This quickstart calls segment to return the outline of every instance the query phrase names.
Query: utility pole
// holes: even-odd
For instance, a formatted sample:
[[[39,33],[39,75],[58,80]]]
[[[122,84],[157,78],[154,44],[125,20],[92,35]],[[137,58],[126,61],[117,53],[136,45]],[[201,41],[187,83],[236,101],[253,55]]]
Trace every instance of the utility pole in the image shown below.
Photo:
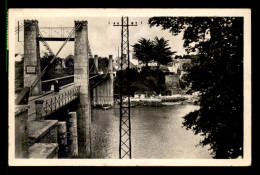
[[[113,26],[118,26],[122,27],[121,34],[121,59],[118,59],[120,67],[120,73],[119,77],[121,77],[120,80],[120,126],[119,131],[120,135],[119,148],[119,157],[120,159],[127,158],[131,159],[131,123],[130,118],[131,120],[130,113],[130,84],[127,80],[127,94],[123,94],[123,76],[122,71],[125,71],[125,78],[128,79],[129,75],[130,62],[129,51],[129,26],[137,26],[137,22],[129,24],[129,18],[127,17],[122,17],[121,20],[121,25],[118,21],[117,25],[114,21]],[[123,98],[124,95],[124,100]]]

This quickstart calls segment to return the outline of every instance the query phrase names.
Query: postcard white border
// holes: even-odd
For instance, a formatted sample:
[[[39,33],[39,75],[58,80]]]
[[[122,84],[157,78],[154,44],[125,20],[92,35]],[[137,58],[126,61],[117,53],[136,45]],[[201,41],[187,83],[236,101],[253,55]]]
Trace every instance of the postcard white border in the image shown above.
[[[251,9],[8,9],[8,38],[9,60],[9,65],[8,69],[9,73],[9,122],[8,120],[9,128],[9,165],[12,166],[250,166],[251,164],[251,94]],[[15,53],[15,43],[13,38],[15,37],[15,19],[19,18],[30,19],[36,19],[39,17],[78,17],[82,18],[95,17],[122,17],[120,16],[139,17],[162,16],[192,16],[196,17],[203,16],[223,16],[244,17],[244,158],[242,159],[133,159],[129,160],[111,159],[16,159],[14,156],[14,113],[15,109],[14,96],[14,60],[10,60]]]

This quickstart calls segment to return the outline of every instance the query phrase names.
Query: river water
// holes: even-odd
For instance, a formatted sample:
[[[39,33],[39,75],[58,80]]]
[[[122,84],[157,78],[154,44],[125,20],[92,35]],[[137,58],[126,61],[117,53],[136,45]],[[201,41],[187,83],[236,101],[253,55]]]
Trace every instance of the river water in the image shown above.
[[[131,108],[132,144],[132,158],[143,159],[159,159],[163,158],[166,159],[211,159],[210,153],[208,150],[209,147],[201,147],[198,143],[204,137],[194,134],[191,130],[186,130],[181,123],[184,121],[183,116],[188,113],[198,108],[198,106],[190,105],[176,105],[174,106],[152,107],[145,107]],[[92,124],[91,128],[92,146],[92,158],[107,159],[119,159],[119,108],[112,108],[107,110],[99,109],[92,109]]]

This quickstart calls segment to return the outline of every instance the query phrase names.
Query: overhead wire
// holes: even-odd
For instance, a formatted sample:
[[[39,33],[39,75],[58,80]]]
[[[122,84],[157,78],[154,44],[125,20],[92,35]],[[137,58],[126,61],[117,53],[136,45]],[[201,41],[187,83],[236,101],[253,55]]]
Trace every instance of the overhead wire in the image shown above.
[[[19,31],[23,29],[24,25],[25,24],[21,24],[21,25],[15,28],[15,32],[18,32],[18,29]]]

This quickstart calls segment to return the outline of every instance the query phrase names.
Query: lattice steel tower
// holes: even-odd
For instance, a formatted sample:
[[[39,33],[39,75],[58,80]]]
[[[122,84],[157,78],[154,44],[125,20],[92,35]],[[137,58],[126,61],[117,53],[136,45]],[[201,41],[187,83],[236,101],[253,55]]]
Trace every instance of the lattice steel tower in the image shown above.
[[[132,21],[130,25],[129,22],[129,18],[127,17],[122,17],[121,22],[121,24],[117,23],[116,25],[114,22],[114,26],[120,26],[122,27],[121,34],[121,58],[119,59],[118,60],[121,71],[120,75],[120,126],[119,131],[120,135],[119,148],[119,158],[121,159],[126,158],[130,158],[131,160],[131,132],[130,101],[130,84],[127,80],[127,89],[128,93],[127,94],[123,94],[123,76],[122,71],[126,70],[125,71],[125,76],[124,78],[128,79],[128,70],[130,67],[129,46],[129,26],[137,26],[137,22],[134,24]]]

